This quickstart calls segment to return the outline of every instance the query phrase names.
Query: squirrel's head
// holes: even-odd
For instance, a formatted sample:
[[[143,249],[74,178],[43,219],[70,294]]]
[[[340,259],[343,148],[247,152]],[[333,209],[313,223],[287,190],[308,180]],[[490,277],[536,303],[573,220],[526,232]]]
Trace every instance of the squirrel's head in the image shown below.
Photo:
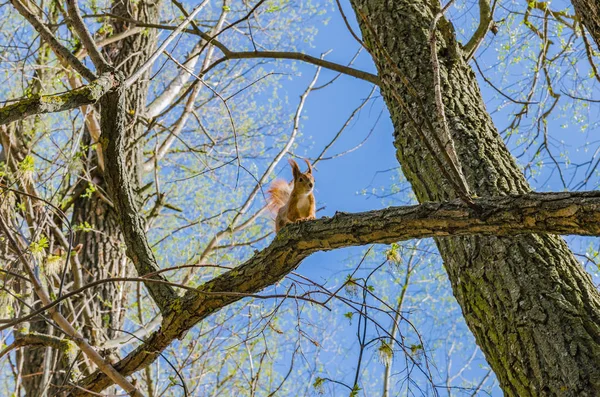
[[[289,158],[289,162],[291,166],[294,180],[294,188],[300,193],[308,194],[311,193],[314,187],[314,178],[312,174],[312,166],[308,160],[304,159],[308,167],[307,171],[304,173],[301,172],[299,167],[297,163],[293,160]]]

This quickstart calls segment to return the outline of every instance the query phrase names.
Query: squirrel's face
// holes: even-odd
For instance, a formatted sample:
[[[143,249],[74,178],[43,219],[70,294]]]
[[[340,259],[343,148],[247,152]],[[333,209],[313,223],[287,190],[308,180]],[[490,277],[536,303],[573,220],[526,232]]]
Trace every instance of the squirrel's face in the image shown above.
[[[297,164],[293,159],[288,159],[291,166],[294,179],[294,188],[298,193],[303,194],[308,194],[312,193],[314,186],[314,178],[312,174],[312,167],[309,161],[305,159],[308,169],[305,173],[301,172]]]
[[[295,179],[294,183],[298,192],[301,193],[308,194],[312,192],[314,187],[314,177],[309,173],[302,173]]]

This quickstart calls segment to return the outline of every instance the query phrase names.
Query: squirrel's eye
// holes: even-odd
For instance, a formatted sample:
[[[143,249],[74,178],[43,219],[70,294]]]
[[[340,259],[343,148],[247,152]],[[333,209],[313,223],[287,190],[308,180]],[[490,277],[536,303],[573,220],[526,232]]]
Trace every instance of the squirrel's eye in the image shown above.
[[[299,182],[303,182],[303,178],[301,176],[299,179]]]

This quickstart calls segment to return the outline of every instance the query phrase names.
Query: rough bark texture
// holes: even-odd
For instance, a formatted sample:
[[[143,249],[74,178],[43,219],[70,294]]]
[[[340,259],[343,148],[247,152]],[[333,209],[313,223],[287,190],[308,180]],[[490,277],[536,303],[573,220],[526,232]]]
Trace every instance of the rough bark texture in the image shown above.
[[[133,273],[127,260],[121,227],[117,210],[95,195],[92,199],[79,198],[74,205],[74,224],[80,224],[85,221],[97,229],[100,233],[79,233],[77,243],[83,243],[82,260],[84,271],[84,283],[104,278],[129,276]],[[94,343],[100,344],[117,336],[124,320],[124,308],[130,284],[109,283],[89,292],[97,298],[91,301],[99,306],[91,309],[92,319],[88,334]],[[140,83],[130,88],[120,104],[122,113],[127,115],[127,130],[123,129],[127,136],[127,144],[138,142],[130,146],[126,156],[129,160],[127,166],[131,176],[131,182],[135,187],[139,185],[141,164],[140,157],[143,143],[137,139],[144,128],[137,118],[144,113],[147,91],[147,76]],[[147,58],[156,46],[156,31],[152,29],[146,34],[129,37],[116,43],[102,47],[113,65],[119,65],[118,73],[127,75],[136,70]],[[158,23],[157,3],[150,1],[126,1],[114,0],[112,10],[114,14],[128,18],[134,18],[146,23]],[[109,191],[106,177],[98,172],[96,155],[91,151],[88,172],[96,177],[97,189],[104,192]],[[124,31],[128,28],[123,22],[112,20],[115,35]],[[115,104],[107,101],[105,96],[101,101],[101,111],[104,112],[102,104],[111,106]],[[113,165],[115,160],[106,155],[107,167]],[[102,133],[104,137],[105,120],[101,118]],[[117,118],[116,114],[110,114],[110,118]],[[136,197],[132,192],[131,197]]]
[[[122,84],[123,78],[132,74],[151,56],[156,47],[156,29],[149,29],[147,34],[130,36],[112,46],[108,46],[104,48],[114,65],[122,65],[118,71],[121,86],[110,92],[101,99],[101,126],[102,132],[101,141],[107,160],[105,174],[107,185],[119,216],[119,220],[128,250],[128,255],[132,260],[139,277],[158,270],[155,258],[147,242],[144,229],[144,221],[139,198],[136,192],[142,179],[142,173],[144,136],[146,129],[139,116],[144,116],[149,81],[147,72],[131,87],[123,88]],[[113,13],[127,19],[133,19],[146,23],[158,23],[158,3],[150,1],[126,2],[114,1],[113,6]],[[163,312],[171,301],[178,296],[170,286],[156,283],[145,283],[154,301]],[[117,19],[113,23],[116,34],[127,30],[126,24]],[[163,276],[159,274],[153,278],[165,280]]]
[[[594,396],[600,389],[600,297],[589,277],[577,262],[561,238],[549,235],[525,235],[517,237],[452,237],[436,239],[456,298],[461,307],[467,323],[497,376],[506,396],[560,395],[565,396]],[[408,104],[419,125],[424,125],[424,117],[435,119],[435,111],[428,33],[433,16],[439,9],[439,1],[377,0],[351,0],[365,40],[372,53],[381,81],[381,90],[390,111],[395,130],[394,136],[398,159],[420,202],[446,200],[455,197],[409,120],[399,107],[398,97]],[[438,24],[438,41],[443,97],[449,125],[463,169],[472,190],[479,196],[493,196],[529,192],[530,188],[498,134],[485,108],[473,71],[463,60],[451,24],[442,18]],[[416,100],[401,81],[400,74],[404,75],[418,94],[424,107],[418,106]]]
[[[157,272],[159,268],[153,253],[147,240],[144,228],[144,219],[135,200],[136,195],[132,187],[132,179],[126,159],[125,145],[128,140],[126,133],[126,89],[121,87],[109,93],[101,99],[101,120],[102,134],[101,139],[106,156],[108,160],[105,173],[107,184],[112,196],[115,207],[118,213],[121,227],[128,250],[128,255],[132,260],[139,276]],[[164,314],[169,306],[178,296],[170,285],[150,282],[145,284],[154,301]],[[166,281],[165,277],[161,274],[155,274],[152,278]]]
[[[81,196],[75,200],[72,219],[73,225],[83,225],[87,222],[92,227],[94,231],[81,231],[76,234],[74,245],[81,244],[84,245],[79,255],[81,266],[82,284],[87,284],[95,280],[128,275],[125,250],[122,244],[122,237],[115,209],[107,203],[105,199],[93,194],[88,197]],[[87,308],[82,312],[84,319],[81,331],[93,347],[119,336],[118,330],[123,324],[126,304],[125,285],[110,283],[86,291],[85,297],[77,302],[87,302]],[[94,149],[89,149],[82,160],[88,174],[94,177],[93,182],[101,189],[106,189],[106,183],[97,168],[97,157]],[[86,134],[85,143],[89,145],[90,134]],[[78,304],[76,308],[81,309]]]
[[[577,16],[590,33],[597,45],[597,50],[600,50],[600,3],[596,0],[571,0]]]
[[[141,182],[144,158],[142,154],[144,141],[142,137],[146,132],[146,128],[141,119],[145,114],[149,82],[150,70],[125,91],[126,128],[125,133],[127,140],[127,151],[126,156],[130,173],[132,186],[135,190]],[[123,76],[127,77],[134,73],[153,54],[157,46],[157,29],[148,29],[142,34],[133,35],[103,48],[113,65],[120,65],[118,70]],[[112,13],[121,17],[138,21],[144,24],[159,24],[159,10],[160,0],[113,0]],[[112,22],[115,35],[124,32],[130,28],[129,23],[114,18]]]
[[[32,115],[57,112],[73,109],[85,105],[95,103],[107,92],[112,88],[114,82],[112,74],[108,73],[101,76],[90,84],[70,91],[62,94],[54,95],[35,96],[29,99],[22,100],[4,107],[0,108],[0,125],[5,124],[28,117]]]

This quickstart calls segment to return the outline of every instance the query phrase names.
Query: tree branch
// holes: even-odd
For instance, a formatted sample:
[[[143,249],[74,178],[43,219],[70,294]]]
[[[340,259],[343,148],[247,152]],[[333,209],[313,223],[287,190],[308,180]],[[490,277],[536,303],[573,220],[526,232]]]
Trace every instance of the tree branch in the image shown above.
[[[50,347],[61,351],[66,354],[68,354],[71,347],[72,342],[67,339],[62,339],[54,336],[37,333],[32,333],[16,337],[12,343],[0,352],[0,359],[15,349],[26,346],[34,346],[34,345]]]
[[[309,55],[297,52],[273,51],[248,51],[238,52],[230,51],[225,53],[223,58],[219,59],[214,63],[219,63],[226,60],[262,58],[280,59],[297,60],[305,62],[357,78],[364,80],[376,85],[379,85],[379,76],[363,71],[342,65]]]
[[[29,22],[52,49],[56,55],[62,59],[87,80],[91,82],[96,79],[96,75],[91,71],[65,47],[61,44],[59,42],[47,26],[35,15],[19,0],[11,0],[11,3],[20,14]]]
[[[117,42],[133,35],[140,34],[144,29],[141,27],[137,27],[135,26],[122,32],[107,37],[97,41],[95,44],[99,49],[110,44]],[[80,60],[84,58],[88,55],[88,51],[85,47],[81,47],[75,55]]]
[[[152,279],[167,282],[166,278],[158,273],[159,268],[146,236],[143,217],[138,206],[128,173],[129,169],[125,158],[126,122],[125,93],[126,89],[124,83],[120,85],[101,99],[101,126],[102,134],[100,138],[106,159],[105,170],[105,176],[116,209],[118,213],[121,227],[127,247],[127,254],[131,259],[140,277],[153,273]],[[162,313],[169,311],[171,306],[178,296],[174,289],[167,283],[160,283],[146,282],[145,286]]]
[[[468,62],[473,56],[482,42],[486,35],[492,25],[492,14],[493,12],[490,6],[490,0],[479,0],[479,9],[480,13],[479,24],[476,30],[473,35],[468,42],[464,47],[465,59]]]
[[[88,85],[60,94],[55,95],[35,96],[31,98],[22,100],[7,106],[0,108],[0,126],[33,115],[57,112],[73,109],[81,106],[95,103],[112,88],[115,82],[114,76],[107,72]]]
[[[202,9],[208,2],[208,0],[204,0],[185,18],[181,24],[176,27],[173,31],[144,63],[144,64],[129,77],[125,80],[124,84],[127,88],[135,83],[154,63],[167,47],[184,29]]]
[[[161,94],[157,96],[147,108],[146,112],[147,118],[152,118],[158,116],[166,107],[170,105],[183,88],[192,75],[184,69],[194,70],[197,61],[204,50],[208,48],[202,64],[202,70],[206,68],[212,61],[215,46],[211,44],[202,38],[191,51],[190,53],[195,55],[188,58],[183,64],[186,68],[182,68],[179,74],[168,86]],[[211,35],[214,35],[223,28],[222,27],[225,22],[228,11],[227,7],[223,7],[219,18],[216,24],[211,30]],[[182,12],[185,16],[189,15],[180,3],[173,2]],[[194,102],[199,90],[195,87],[192,95]],[[195,32],[202,33],[198,27],[192,22],[191,24]]]
[[[96,69],[102,72],[110,71],[112,68],[108,63],[99,50],[95,42],[85,24],[81,16],[77,0],[67,0],[67,7],[71,25],[81,40],[84,48],[86,49]]]
[[[579,192],[574,193],[536,193],[475,199],[475,210],[458,200],[444,203],[428,203],[414,206],[392,207],[386,209],[353,214],[338,213],[332,218],[323,218],[288,226],[279,233],[270,246],[256,254],[243,264],[198,287],[173,303],[171,311],[165,315],[160,329],[155,332],[141,345],[114,366],[125,377],[149,365],[176,339],[180,339],[194,326],[205,318],[248,294],[256,293],[279,281],[298,266],[303,259],[316,252],[375,243],[387,244],[403,240],[432,237],[483,235],[509,236],[526,233],[538,233],[600,235],[600,192]],[[99,392],[112,384],[111,380],[98,370],[79,385],[92,391]],[[80,391],[73,391],[72,395],[81,395]]]
[[[315,65],[370,82],[376,85],[380,84],[379,77],[374,74],[331,62],[306,54],[298,52],[274,51],[232,51],[226,46],[209,34],[204,32],[193,29],[182,29],[182,32],[199,36],[206,41],[220,50],[224,56],[219,59],[209,67],[202,71],[202,75],[219,64],[229,60],[240,59],[248,59],[263,58],[280,59],[297,60]],[[140,22],[134,19],[120,17],[113,14],[105,14],[101,15],[129,22],[138,27],[146,27],[167,30],[176,30],[178,27],[166,25],[154,24]],[[90,15],[94,17],[100,15]]]

